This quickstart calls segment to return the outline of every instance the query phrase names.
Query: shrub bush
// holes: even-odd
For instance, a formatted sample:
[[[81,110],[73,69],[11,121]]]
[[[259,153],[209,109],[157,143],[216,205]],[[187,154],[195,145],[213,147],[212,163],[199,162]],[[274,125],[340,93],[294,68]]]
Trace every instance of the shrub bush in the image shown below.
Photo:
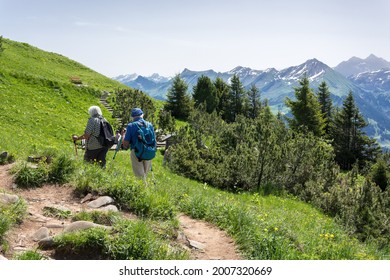
[[[9,230],[12,225],[16,224],[21,223],[26,214],[26,211],[27,207],[25,201],[21,199],[19,199],[16,203],[8,205],[0,205],[0,244],[1,244],[4,234]]]
[[[29,250],[18,254],[13,258],[16,260],[46,260],[49,258],[36,251],[33,251]]]
[[[35,187],[39,187],[43,185],[47,181],[49,172],[47,166],[44,162],[40,162],[36,165],[31,164],[24,162],[17,166],[14,170],[15,174],[14,179],[15,183],[20,187],[24,188]]]
[[[56,236],[55,241],[56,247],[55,254],[58,259],[100,259],[123,260],[169,260],[188,259],[188,255],[184,250],[177,247],[172,247],[165,241],[159,238],[145,222],[141,221],[136,221],[118,220],[113,226],[113,231],[100,228],[94,228],[83,231]]]
[[[253,120],[238,116],[234,123],[228,124],[219,121],[216,116],[214,120],[210,115],[197,113],[196,117],[192,117],[189,126],[179,131],[176,144],[170,147],[168,165],[174,172],[219,188],[231,191],[251,191],[262,192],[263,187],[269,189],[271,184],[278,194],[283,190],[306,202],[310,203],[336,218],[362,241],[374,239],[383,247],[390,241],[388,236],[389,228],[389,204],[384,186],[388,180],[385,176],[385,164],[374,166],[371,177],[374,181],[382,187],[382,194],[377,186],[357,176],[358,172],[358,164],[346,177],[341,173],[334,160],[334,152],[332,146],[326,141],[309,133],[297,133],[287,129],[282,123],[263,108],[258,118]],[[198,202],[193,215],[198,216],[204,215],[202,203]]]
[[[49,182],[62,184],[68,182],[72,173],[73,173],[75,169],[75,165],[72,159],[68,156],[64,154],[57,157],[56,157],[50,165],[49,168],[48,176],[48,180]]]

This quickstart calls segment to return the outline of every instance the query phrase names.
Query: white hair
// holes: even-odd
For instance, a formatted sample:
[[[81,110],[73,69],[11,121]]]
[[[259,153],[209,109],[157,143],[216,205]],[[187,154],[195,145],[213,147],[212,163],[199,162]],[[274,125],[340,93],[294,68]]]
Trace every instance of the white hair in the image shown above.
[[[94,117],[98,115],[98,116],[102,116],[102,112],[100,108],[101,107],[96,106],[92,106],[88,109],[88,113],[89,113],[91,117]]]

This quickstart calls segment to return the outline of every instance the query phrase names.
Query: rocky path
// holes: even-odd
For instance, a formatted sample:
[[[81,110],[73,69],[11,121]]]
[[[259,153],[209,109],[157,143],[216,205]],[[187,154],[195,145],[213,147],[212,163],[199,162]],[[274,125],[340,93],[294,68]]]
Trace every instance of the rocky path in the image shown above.
[[[73,214],[84,210],[88,210],[88,205],[84,198],[76,197],[71,186],[64,185],[60,186],[48,185],[39,188],[27,189],[20,189],[15,187],[12,177],[9,172],[11,165],[4,165],[0,167],[0,194],[12,194],[22,198],[26,201],[28,207],[27,212],[27,216],[20,225],[14,226],[6,235],[6,239],[8,243],[8,250],[2,250],[0,246],[0,256],[10,259],[16,253],[28,250],[35,250],[37,247],[37,235],[42,228],[47,228],[45,235],[53,236],[64,231],[71,223],[69,219],[61,219],[44,216],[44,209],[51,207],[69,209]],[[233,241],[226,233],[213,225],[203,221],[193,219],[181,213],[178,217],[180,224],[177,241],[188,247],[191,253],[191,259],[206,260],[236,260],[241,258]],[[137,217],[131,213],[123,213],[127,219],[136,219]],[[51,251],[42,251],[50,257]]]

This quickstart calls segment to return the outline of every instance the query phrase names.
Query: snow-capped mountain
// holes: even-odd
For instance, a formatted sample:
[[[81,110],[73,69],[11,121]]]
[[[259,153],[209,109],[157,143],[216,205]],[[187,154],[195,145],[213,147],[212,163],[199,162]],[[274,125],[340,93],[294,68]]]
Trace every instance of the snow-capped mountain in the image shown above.
[[[383,69],[375,71],[369,72],[365,72],[354,75],[349,77],[350,80],[364,89],[377,93],[381,93],[388,92],[390,93],[390,68],[388,69]]]
[[[316,59],[311,59],[299,65],[286,68],[279,71],[273,68],[262,70],[257,70],[246,67],[239,66],[227,72],[217,72],[213,70],[193,71],[185,68],[179,76],[187,83],[189,93],[191,93],[199,78],[203,75],[214,81],[218,76],[228,83],[233,75],[237,75],[245,88],[255,85],[260,91],[262,99],[267,99],[273,110],[288,113],[288,109],[285,105],[285,97],[294,98],[294,87],[299,86],[299,80],[305,75],[309,78],[312,89],[316,92],[320,83],[325,80],[329,88],[335,106],[341,106],[344,98],[352,90],[356,102],[360,110],[370,124],[366,130],[369,136],[377,138],[382,145],[390,148],[390,70],[379,70],[383,65],[389,62],[371,55],[365,60],[354,58],[348,60],[349,66],[357,71],[358,66],[352,67],[352,62],[356,61],[364,62],[367,67],[359,69],[365,69],[369,66],[372,71],[359,72],[348,78],[343,74],[323,63]],[[171,86],[172,79],[168,78],[163,79],[156,73],[153,78],[138,76],[134,79],[130,74],[129,79],[125,82],[117,77],[115,79],[134,88],[139,89],[157,99],[165,100],[167,92]]]
[[[165,77],[161,76],[157,73],[155,73],[150,76],[146,77],[133,73],[134,74],[120,75],[113,78],[113,79],[125,84],[133,82],[139,78],[141,77],[144,79],[157,83],[163,83],[168,81],[172,78],[170,77]]]
[[[365,59],[362,59],[357,57],[353,57],[346,61],[342,62],[333,69],[337,71],[347,77],[361,73],[366,72],[370,72],[386,68],[390,69],[390,62],[383,59],[372,54]]]
[[[121,75],[113,78],[113,79],[125,84],[128,82],[135,80],[138,76],[138,74],[134,73],[133,74]]]
[[[170,77],[165,77],[161,76],[157,73],[152,74],[151,76],[147,77],[146,78],[153,81],[157,83],[163,83],[168,81],[172,78]]]

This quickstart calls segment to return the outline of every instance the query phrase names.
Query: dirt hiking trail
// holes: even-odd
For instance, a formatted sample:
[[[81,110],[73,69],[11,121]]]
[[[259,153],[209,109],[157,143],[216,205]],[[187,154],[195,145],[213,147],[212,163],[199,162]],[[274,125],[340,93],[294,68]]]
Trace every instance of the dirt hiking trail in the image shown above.
[[[82,197],[75,196],[73,187],[66,185],[45,185],[41,187],[28,189],[17,188],[13,181],[13,178],[10,172],[12,165],[2,165],[0,168],[0,193],[13,194],[25,200],[27,205],[27,214],[21,224],[15,225],[6,233],[5,238],[8,244],[6,251],[0,245],[0,254],[6,258],[11,259],[18,253],[28,250],[36,250],[39,246],[33,236],[40,228],[45,227],[49,229],[49,235],[53,236],[63,231],[65,226],[70,223],[70,219],[60,219],[44,216],[44,207],[55,205],[60,205],[70,210],[74,214],[87,209]],[[226,233],[215,226],[204,221],[193,219],[186,215],[180,214],[178,218],[180,225],[178,236],[176,241],[189,250],[190,254],[190,259],[199,260],[237,260],[242,259],[233,240]],[[39,252],[54,260],[53,251],[47,250],[43,251],[39,250]],[[137,217],[131,213],[122,212],[123,216],[129,219],[136,219]]]

